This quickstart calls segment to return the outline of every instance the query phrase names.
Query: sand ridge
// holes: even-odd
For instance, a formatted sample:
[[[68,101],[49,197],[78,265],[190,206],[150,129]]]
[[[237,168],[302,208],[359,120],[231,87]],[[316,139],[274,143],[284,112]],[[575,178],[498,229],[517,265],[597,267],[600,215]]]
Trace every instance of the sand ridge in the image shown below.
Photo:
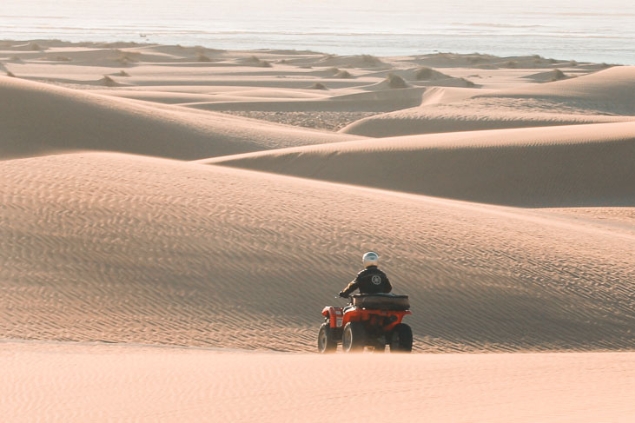
[[[0,272],[5,285],[2,332],[12,338],[150,343],[291,351],[313,351],[320,308],[338,301],[332,298],[357,271],[358,250],[378,249],[398,291],[411,295],[415,314],[408,318],[417,335],[417,349],[440,351],[599,349],[627,348],[631,343],[628,334],[634,318],[632,300],[633,234],[616,237],[612,231],[577,223],[575,219],[551,219],[549,214],[414,196],[220,167],[95,152],[0,162],[7,183],[1,195],[5,206],[0,247],[5,253]],[[382,204],[382,215],[376,215],[376,204]]]
[[[635,66],[610,68],[591,74],[568,79],[504,89],[474,90],[462,90],[442,88],[428,89],[419,107],[366,118],[344,128],[341,132],[374,137],[384,137],[431,133],[526,127],[567,125],[629,121],[635,120],[635,91]]]
[[[266,122],[255,122],[225,115],[197,113],[188,109],[165,106],[154,106],[128,100],[113,98],[12,78],[2,77],[0,81],[0,89],[4,101],[0,105],[3,132],[0,145],[0,158],[22,157],[67,150],[107,150],[183,159],[191,159],[271,148],[317,142],[326,142],[343,138],[337,135],[274,125]]]
[[[554,72],[559,67],[569,76],[583,76],[603,68],[599,66],[531,57],[519,58],[499,58],[491,56],[438,54],[425,56],[381,58],[367,55],[338,56],[315,52],[263,50],[248,52],[225,51],[206,48],[126,43],[85,43],[77,45],[56,41],[39,41],[30,42],[6,42],[0,53],[0,61],[6,73],[29,80],[58,84],[84,90],[97,90],[104,94],[155,102],[180,103],[187,107],[208,110],[250,113],[255,118],[318,128],[339,129],[360,119],[359,112],[384,113],[416,107],[421,103],[421,92],[436,87],[465,87],[475,95],[484,90],[533,85],[537,82],[530,78],[538,73]],[[313,113],[317,120],[297,119],[296,112]],[[340,123],[320,124],[320,113]],[[543,116],[532,121],[534,125],[549,119]],[[407,118],[394,127],[406,128]],[[365,135],[378,136],[379,132],[374,129]],[[564,117],[559,122],[570,122]],[[438,71],[433,66],[443,66]]]
[[[471,201],[529,207],[589,206],[633,206],[635,199],[635,173],[632,166],[632,158],[635,153],[635,123],[622,123],[567,126],[548,128],[528,128],[413,136],[366,140],[224,157],[202,161],[202,163],[220,164],[244,168],[422,194]]]

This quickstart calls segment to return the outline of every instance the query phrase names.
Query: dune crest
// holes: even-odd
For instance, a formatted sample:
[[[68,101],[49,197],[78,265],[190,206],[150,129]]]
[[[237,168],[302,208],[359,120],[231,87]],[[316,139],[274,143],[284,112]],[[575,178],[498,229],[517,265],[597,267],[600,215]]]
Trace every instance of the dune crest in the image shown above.
[[[543,126],[551,126],[617,122],[635,120],[635,67],[613,67],[593,74],[552,82],[498,90],[465,90],[430,88],[424,93],[422,104],[418,107],[366,118],[343,128],[341,132],[365,136],[384,137],[434,133]]]
[[[582,125],[566,127],[516,129],[386,138],[279,150],[275,151],[223,157],[202,162],[379,188],[477,202],[527,207],[618,206],[635,206],[635,168],[631,165],[635,152],[635,123],[625,123]]]
[[[3,129],[0,141],[0,159],[40,155],[55,152],[79,150],[99,150],[116,151],[181,159],[193,159],[287,146],[344,140],[340,135],[287,127],[220,114],[194,111],[184,108],[166,106],[158,107],[150,104],[115,98],[14,78],[0,77],[0,125]]]

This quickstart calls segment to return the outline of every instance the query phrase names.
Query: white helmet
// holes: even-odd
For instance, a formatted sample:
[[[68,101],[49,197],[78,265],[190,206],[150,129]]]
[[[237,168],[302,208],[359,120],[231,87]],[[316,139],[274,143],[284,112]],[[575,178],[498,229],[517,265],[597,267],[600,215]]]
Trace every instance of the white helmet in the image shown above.
[[[368,252],[363,255],[363,263],[364,267],[375,266],[377,266],[379,257],[377,253],[373,252]]]

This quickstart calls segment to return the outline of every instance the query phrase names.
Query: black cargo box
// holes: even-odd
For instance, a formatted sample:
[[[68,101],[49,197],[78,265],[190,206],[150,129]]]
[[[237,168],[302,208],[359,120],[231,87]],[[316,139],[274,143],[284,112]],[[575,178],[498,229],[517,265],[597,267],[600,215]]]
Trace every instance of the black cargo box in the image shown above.
[[[359,294],[351,296],[353,306],[368,309],[399,311],[409,310],[410,306],[408,296],[406,295],[378,294]]]

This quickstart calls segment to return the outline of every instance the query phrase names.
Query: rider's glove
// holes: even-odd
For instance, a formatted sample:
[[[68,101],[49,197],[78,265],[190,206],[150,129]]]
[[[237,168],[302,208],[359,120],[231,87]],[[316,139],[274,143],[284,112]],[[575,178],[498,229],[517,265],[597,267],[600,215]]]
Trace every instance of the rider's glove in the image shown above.
[[[349,295],[342,291],[342,292],[339,293],[339,296],[343,298],[349,298]]]

